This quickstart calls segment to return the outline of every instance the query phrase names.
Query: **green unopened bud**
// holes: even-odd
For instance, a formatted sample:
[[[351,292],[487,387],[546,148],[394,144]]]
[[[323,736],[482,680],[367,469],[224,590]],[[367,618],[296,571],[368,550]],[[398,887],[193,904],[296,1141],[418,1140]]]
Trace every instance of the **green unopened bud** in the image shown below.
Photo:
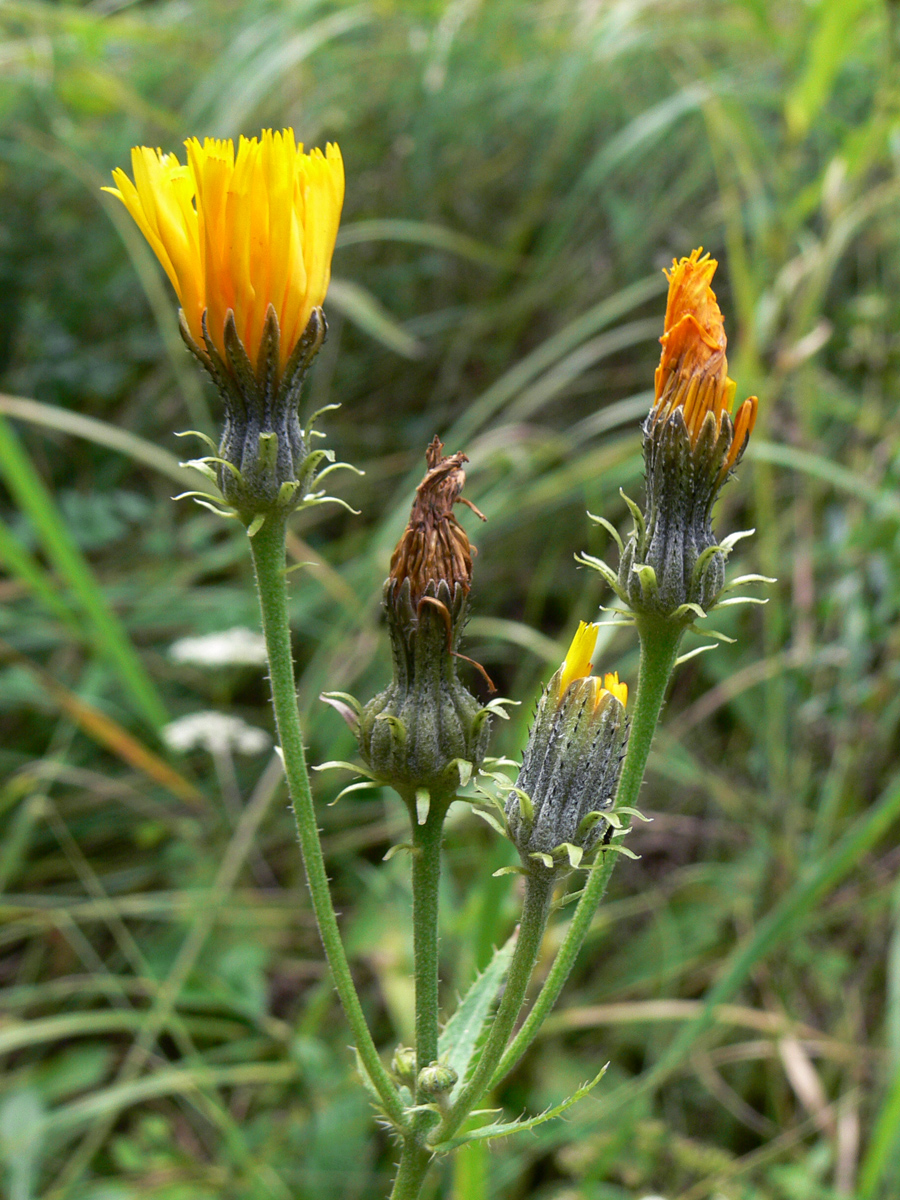
[[[619,583],[633,610],[669,616],[684,605],[693,603],[705,611],[712,606],[725,583],[725,554],[718,549],[712,526],[712,507],[725,476],[721,472],[733,442],[733,424],[725,413],[718,431],[712,414],[704,421],[696,446],[692,444],[680,410],[664,423],[653,426],[649,419],[645,426],[644,448],[647,488],[643,525],[633,531],[626,544],[619,566]]]
[[[515,790],[510,793],[505,810],[509,831],[527,869],[558,869],[594,851],[609,825],[601,816],[612,807],[627,742],[627,687],[611,673],[603,681],[589,674],[598,626],[581,624],[564,663],[550,681],[538,705]]]
[[[182,316],[181,336],[213,379],[225,405],[225,422],[216,465],[220,490],[225,501],[248,524],[259,515],[296,509],[312,488],[318,468],[333,456],[324,450],[312,451],[299,418],[300,391],[306,373],[326,336],[325,314],[317,307],[282,371],[280,364],[280,330],[274,307],[269,305],[255,368],[237,333],[233,314],[229,312],[224,327],[224,357],[218,350],[203,321],[204,347],[196,345]]]
[[[428,450],[429,470],[418,490],[409,523],[392,558],[391,572],[382,594],[392,648],[393,682],[361,711],[358,730],[360,753],[370,771],[410,799],[423,788],[433,796],[452,796],[460,782],[459,761],[471,763],[473,771],[482,764],[489,734],[487,713],[457,677],[458,648],[468,613],[472,547],[452,511],[464,481],[463,454],[442,458],[440,442],[436,438]]]
[[[399,1081],[411,1087],[415,1083],[416,1073],[416,1051],[410,1047],[398,1046],[394,1053],[391,1064],[391,1070]]]
[[[417,1088],[424,1095],[431,1098],[437,1098],[452,1090],[458,1080],[458,1074],[451,1066],[435,1061],[422,1069],[419,1073],[417,1081]]]
[[[754,396],[742,403],[733,420],[730,414],[736,386],[728,377],[723,318],[710,284],[717,262],[696,250],[667,273],[670,284],[662,354],[655,381],[655,403],[643,427],[647,498],[643,514],[636,517],[636,526],[623,550],[618,577],[619,590],[634,612],[670,617],[675,614],[689,624],[696,614],[684,606],[697,606],[705,612],[715,603],[725,583],[725,554],[719,549],[712,528],[712,511],[717,495],[742,456],[755,421],[757,401]]]

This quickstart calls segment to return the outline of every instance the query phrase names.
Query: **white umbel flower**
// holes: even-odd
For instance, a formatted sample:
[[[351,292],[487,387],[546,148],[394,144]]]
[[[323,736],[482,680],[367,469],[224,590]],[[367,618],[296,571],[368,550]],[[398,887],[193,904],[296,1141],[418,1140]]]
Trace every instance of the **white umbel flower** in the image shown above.
[[[223,631],[201,636],[183,638],[173,643],[169,650],[169,656],[176,662],[202,666],[261,665],[266,662],[266,646],[262,634],[247,627],[238,626]]]
[[[202,748],[214,755],[228,752],[249,755],[259,754],[269,747],[271,739],[264,730],[250,725],[237,717],[213,711],[205,711],[184,716],[166,725],[162,732],[164,740],[171,749],[182,752]]]

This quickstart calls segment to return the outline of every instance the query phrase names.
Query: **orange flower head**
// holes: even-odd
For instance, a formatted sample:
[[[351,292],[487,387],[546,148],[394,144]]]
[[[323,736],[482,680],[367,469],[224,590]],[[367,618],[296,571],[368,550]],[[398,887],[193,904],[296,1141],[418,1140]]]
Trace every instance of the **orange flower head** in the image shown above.
[[[190,336],[199,348],[204,346],[203,319],[211,342],[225,359],[224,329],[229,312],[233,314],[236,332],[252,363],[257,364],[267,311],[271,305],[279,323],[279,371],[283,371],[315,308],[322,305],[330,279],[331,261],[344,197],[344,172],[340,151],[334,143],[306,154],[289,129],[278,132],[264,130],[259,139],[241,137],[236,155],[232,140],[190,138],[186,143],[187,161],[183,166],[174,155],[140,146],[132,149],[133,182],[121,168],[112,171],[116,187],[103,189],[120,198],[153,249],[176,291]]]
[[[712,414],[718,432],[721,427],[723,413],[731,411],[736,385],[727,375],[726,338],[722,314],[711,286],[718,263],[700,248],[679,261],[673,260],[672,270],[665,272],[669,285],[660,363],[655,374],[655,401],[651,416],[652,425],[666,421],[680,409],[693,447],[708,416]],[[723,476],[733,466],[755,425],[758,398],[752,397],[743,402],[734,418],[734,437],[722,470]]]

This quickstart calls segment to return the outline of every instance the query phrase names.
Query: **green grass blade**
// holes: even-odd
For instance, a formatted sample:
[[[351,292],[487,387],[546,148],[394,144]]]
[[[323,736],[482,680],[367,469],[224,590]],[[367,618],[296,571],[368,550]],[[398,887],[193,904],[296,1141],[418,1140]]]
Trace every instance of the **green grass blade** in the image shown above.
[[[259,1062],[230,1066],[210,1067],[200,1063],[193,1067],[161,1069],[149,1076],[96,1091],[83,1098],[56,1110],[48,1116],[46,1124],[49,1133],[68,1133],[90,1125],[99,1118],[120,1112],[134,1105],[159,1097],[187,1095],[206,1087],[224,1087],[281,1085],[290,1083],[296,1079],[299,1067],[293,1062]]]
[[[401,219],[371,219],[356,222],[342,228],[338,235],[336,245],[340,248],[377,241],[389,241],[407,243],[445,251],[459,257],[494,267],[511,267],[510,255],[473,238],[442,226],[420,221]]]
[[[13,536],[6,524],[0,521],[0,562],[4,563],[10,574],[19,578],[46,606],[61,622],[68,626],[73,626],[77,624],[74,614],[59,594],[47,573]]]
[[[895,1161],[900,1145],[900,1071],[896,1071],[876,1121],[861,1168],[856,1200],[875,1200],[881,1193],[881,1186],[888,1181],[888,1170]]]
[[[473,1142],[458,1149],[453,1161],[453,1171],[452,1200],[489,1200],[489,1152],[486,1142]]]
[[[36,426],[59,431],[111,449],[169,478],[182,490],[205,490],[215,494],[210,481],[198,471],[182,466],[175,455],[147,440],[110,423],[28,398],[0,394],[0,413],[16,418]]]
[[[829,892],[854,869],[861,860],[889,831],[900,816],[900,779],[895,777],[878,802],[845,835],[833,848],[805,873],[782,899],[759,923],[755,933],[744,946],[736,950],[720,979],[705,997],[703,1011],[680,1032],[654,1067],[632,1084],[625,1084],[608,1098],[609,1105],[617,1109],[636,1094],[651,1090],[672,1074],[704,1031],[713,1023],[715,1006],[729,1000],[746,981],[755,965],[792,935],[796,935]]]
[[[327,299],[328,304],[381,344],[408,359],[418,359],[424,351],[420,342],[407,332],[372,294],[361,286],[348,280],[332,278]]]
[[[888,514],[895,517],[900,515],[900,506],[895,489],[881,488],[871,483],[854,471],[815,453],[787,445],[760,440],[749,444],[747,455],[747,460],[765,462],[784,467],[819,479],[871,505],[880,513]]]
[[[156,730],[166,723],[167,713],[159,694],[139,659],[120,621],[110,608],[88,564],[70,535],[51,497],[11,428],[4,418],[0,417],[0,471],[13,497],[33,524],[48,557],[77,600],[89,623],[92,643],[114,667],[121,683],[138,713]]]
[[[661,272],[627,286],[579,315],[521,359],[471,404],[446,437],[447,443],[464,444],[536,378],[592,336],[647,300],[660,294],[665,288],[665,279]]]

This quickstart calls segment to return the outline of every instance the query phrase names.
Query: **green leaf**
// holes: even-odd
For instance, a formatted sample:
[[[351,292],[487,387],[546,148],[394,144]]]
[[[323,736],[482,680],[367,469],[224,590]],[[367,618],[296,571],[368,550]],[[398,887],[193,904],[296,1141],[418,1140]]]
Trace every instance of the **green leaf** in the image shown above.
[[[565,852],[568,858],[570,866],[574,869],[580,865],[584,853],[582,848],[572,843],[563,843],[554,850],[561,850]]]
[[[708,651],[719,648],[715,645],[702,645],[678,657],[675,661],[675,666],[679,666],[692,659]]]
[[[560,1104],[532,1118],[510,1122],[498,1122],[465,1133],[444,1143],[439,1143],[432,1148],[439,1153],[445,1153],[468,1143],[504,1137],[518,1132],[532,1129],[559,1116],[580,1100],[586,1097],[604,1076],[609,1064],[606,1064],[594,1079],[584,1085]]]
[[[634,564],[632,570],[639,578],[643,592],[645,596],[654,596],[658,594],[658,582],[655,570],[650,564]]]
[[[623,602],[627,604],[629,600],[619,585],[617,573],[603,560],[585,553],[579,553],[574,556],[576,562],[597,571],[604,579],[608,585]]]
[[[737,531],[723,538],[720,544],[721,548],[729,554],[734,547],[740,540],[753,536],[756,532],[755,528],[747,530]],[[763,461],[768,461],[764,458]],[[758,455],[757,457],[763,457]]]
[[[624,544],[620,535],[613,525],[607,520],[601,516],[590,513],[586,513],[590,520],[597,524],[601,525],[613,538],[619,550],[620,554],[624,554]]]
[[[415,847],[410,843],[398,843],[390,847],[383,857],[382,862],[389,862],[395,855],[403,851],[414,853]]]
[[[491,812],[483,808],[473,805],[472,812],[479,816],[499,834],[505,838],[508,837],[508,833],[499,819]]]
[[[620,814],[628,814],[645,823],[652,823],[654,818],[647,816],[638,809],[630,806],[622,806],[616,809],[616,812]]]
[[[330,760],[323,763],[313,766],[312,770],[319,772],[335,769],[339,769],[349,771],[357,774],[366,776],[374,781],[376,777],[364,767],[358,764],[343,760]]]
[[[472,1059],[507,973],[517,936],[514,932],[503,946],[496,949],[487,967],[475,980],[442,1031],[439,1040],[439,1059],[458,1073],[458,1082],[450,1099],[462,1088]]]
[[[496,697],[487,702],[487,703],[481,711],[494,714],[505,720],[509,720],[509,715],[505,710],[504,706],[520,706],[522,702],[506,698],[500,697]]]
[[[705,619],[707,614],[700,605],[693,602],[687,602],[678,606],[671,615],[673,620],[679,619],[692,613],[699,619]]]
[[[737,596],[718,601],[716,602],[715,607],[717,608],[747,604],[765,605],[769,602],[767,598],[744,596]]]
[[[416,817],[418,825],[424,825],[427,821],[430,809],[431,799],[431,794],[428,788],[421,787],[416,789],[415,795],[416,811]]]
[[[751,583],[760,583],[773,584],[777,583],[777,578],[765,576],[758,574],[748,574],[737,577],[725,585],[723,591],[731,591],[738,587]]]
[[[465,787],[471,779],[473,770],[473,763],[467,760],[459,758],[454,761],[459,774],[460,787]]]
[[[619,493],[629,509],[634,522],[635,533],[638,539],[642,539],[646,528],[643,514],[638,504],[634,501],[620,488]]]
[[[378,781],[368,780],[364,780],[346,786],[336,795],[334,799],[328,802],[328,807],[334,806],[339,800],[352,793],[362,790],[368,790],[381,786]]]

